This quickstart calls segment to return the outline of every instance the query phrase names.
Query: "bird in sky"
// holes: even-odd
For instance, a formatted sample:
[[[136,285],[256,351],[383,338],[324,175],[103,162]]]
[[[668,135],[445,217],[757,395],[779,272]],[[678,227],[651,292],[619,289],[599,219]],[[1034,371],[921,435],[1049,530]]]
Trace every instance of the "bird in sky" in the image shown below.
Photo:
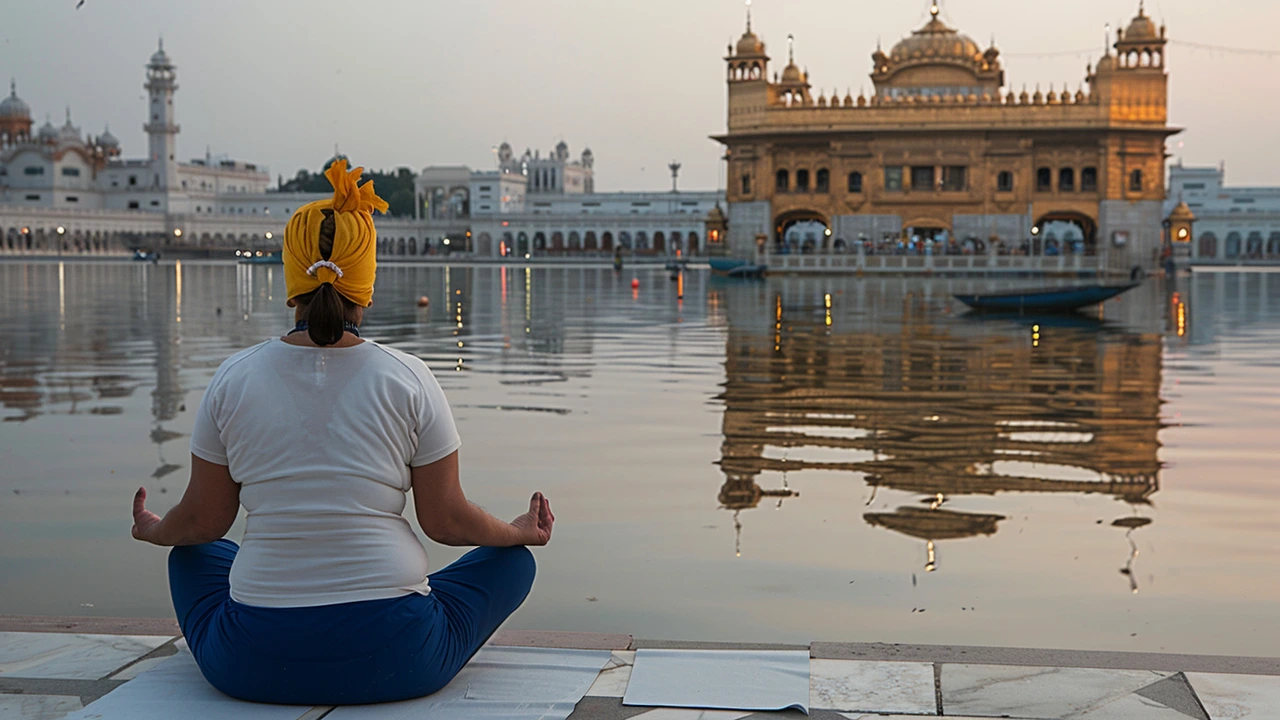
[[[79,9],[85,4],[86,0],[79,0],[76,6],[75,5],[75,9]]]

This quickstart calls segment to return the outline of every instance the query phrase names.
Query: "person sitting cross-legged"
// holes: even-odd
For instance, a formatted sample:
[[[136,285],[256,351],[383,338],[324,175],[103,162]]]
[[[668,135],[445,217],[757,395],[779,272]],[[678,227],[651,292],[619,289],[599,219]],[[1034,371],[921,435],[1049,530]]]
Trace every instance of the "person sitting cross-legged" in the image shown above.
[[[350,172],[340,159],[327,170],[335,198],[302,206],[289,221],[283,243],[287,296],[298,323],[293,332],[237,353],[221,365],[206,390],[192,430],[192,476],[183,498],[162,518],[147,509],[144,488],[134,496],[132,534],[139,540],[170,548],[169,583],[176,616],[201,672],[216,689],[241,700],[294,705],[346,705],[396,701],[429,695],[445,686],[525,599],[534,582],[535,562],[527,547],[548,544],[555,519],[546,496],[534,493],[527,512],[508,524],[467,501],[459,481],[459,436],[443,390],[422,360],[359,337],[364,310],[371,305],[376,268],[373,211],[388,209],[369,183],[359,187],[360,168]],[[427,553],[403,515],[411,489],[417,521],[429,539],[451,546],[479,546],[454,563],[428,575]],[[243,504],[248,514],[241,546],[224,538]]]

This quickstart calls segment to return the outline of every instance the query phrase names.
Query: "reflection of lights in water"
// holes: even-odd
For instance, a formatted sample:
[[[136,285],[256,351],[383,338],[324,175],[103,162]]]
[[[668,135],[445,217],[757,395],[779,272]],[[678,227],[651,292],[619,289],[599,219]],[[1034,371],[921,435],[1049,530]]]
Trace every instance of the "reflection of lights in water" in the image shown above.
[[[64,263],[59,262],[58,269],[59,293],[59,308],[60,330],[65,330],[65,268]]]
[[[924,570],[929,573],[935,572],[937,568],[936,546],[933,540],[928,540],[926,545],[927,555],[927,560]]]
[[[179,259],[175,264],[176,292],[176,322],[181,323],[182,319],[182,307],[183,275],[182,264]]]
[[[1040,343],[1041,335],[1040,331],[1040,327],[1038,324],[1033,326],[1032,341],[1033,339],[1033,347],[1038,347]]]

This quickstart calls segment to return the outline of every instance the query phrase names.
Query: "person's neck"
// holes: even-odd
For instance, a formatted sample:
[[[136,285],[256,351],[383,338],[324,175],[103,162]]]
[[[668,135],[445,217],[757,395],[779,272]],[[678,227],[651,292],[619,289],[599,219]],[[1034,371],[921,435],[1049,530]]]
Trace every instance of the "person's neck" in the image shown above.
[[[323,347],[334,348],[345,348],[359,345],[365,342],[362,338],[350,332],[345,332],[337,342],[331,345],[323,346],[317,345],[310,337],[309,333],[305,332],[295,332],[281,337],[282,341],[293,346],[319,348]]]

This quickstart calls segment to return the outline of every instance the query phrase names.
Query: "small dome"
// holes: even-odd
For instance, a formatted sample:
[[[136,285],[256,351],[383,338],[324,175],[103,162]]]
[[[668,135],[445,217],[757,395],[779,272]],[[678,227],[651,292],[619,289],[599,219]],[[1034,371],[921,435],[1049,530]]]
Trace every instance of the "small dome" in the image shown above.
[[[1151,18],[1146,15],[1144,8],[1140,6],[1139,12],[1125,31],[1123,37],[1124,42],[1139,42],[1158,39],[1159,35],[1158,28]]]
[[[718,202],[708,214],[706,222],[712,224],[722,224],[726,221],[726,217]]]
[[[982,59],[983,53],[977,43],[970,38],[947,26],[938,16],[938,11],[935,5],[930,21],[922,28],[895,45],[889,55],[896,63],[918,59],[937,60],[959,60],[970,62]]]
[[[11,94],[0,103],[0,118],[10,119],[14,118],[25,119],[30,119],[30,106],[16,95],[16,82],[11,81]]]
[[[748,29],[742,36],[737,43],[736,48],[736,54],[740,56],[747,55],[763,55],[765,51],[764,43],[760,39],[754,32]]]
[[[169,57],[163,47],[163,40],[160,39],[157,51],[151,57],[148,66],[160,68],[172,68],[172,63]]]
[[[1185,201],[1180,201],[1169,216],[1169,220],[1175,222],[1192,222],[1196,220],[1196,217],[1191,209]]]
[[[110,132],[109,127],[104,129],[103,134],[98,137],[97,142],[98,145],[108,149],[118,149],[120,146],[120,141]]]
[[[58,138],[58,131],[49,120],[47,120],[40,128],[36,137],[42,142],[55,142]]]
[[[60,142],[79,142],[81,138],[81,131],[79,127],[75,126],[72,122],[69,109],[67,109],[66,122],[58,132],[57,137]]]
[[[782,76],[782,82],[787,83],[801,83],[805,81],[804,75],[798,66],[792,61],[784,70]]]

